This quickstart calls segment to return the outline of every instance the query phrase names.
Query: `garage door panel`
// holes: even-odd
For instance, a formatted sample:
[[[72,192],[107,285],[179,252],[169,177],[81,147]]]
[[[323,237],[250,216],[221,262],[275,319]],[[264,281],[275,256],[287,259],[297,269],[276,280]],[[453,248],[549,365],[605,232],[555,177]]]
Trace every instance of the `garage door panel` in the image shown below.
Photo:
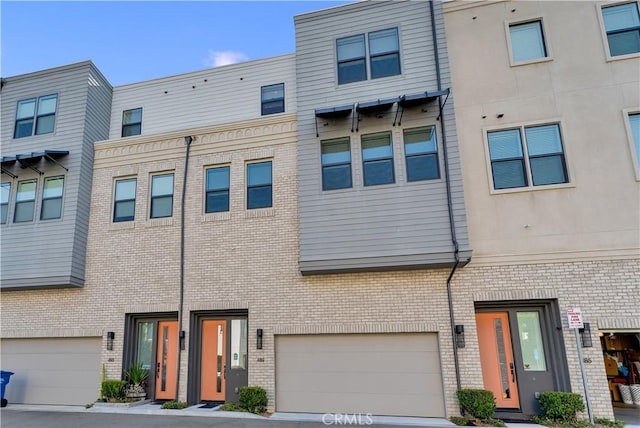
[[[14,372],[6,391],[6,397],[10,403],[39,404],[69,404],[82,405],[95,401],[99,393],[101,371],[100,366],[100,355],[102,339],[98,337],[91,338],[19,339],[4,339],[0,342],[2,357],[2,369]]]
[[[277,411],[334,413],[338,412],[349,413],[357,412],[384,415],[427,416],[444,417],[444,404],[437,335],[433,334],[365,334],[276,336],[276,407]]]

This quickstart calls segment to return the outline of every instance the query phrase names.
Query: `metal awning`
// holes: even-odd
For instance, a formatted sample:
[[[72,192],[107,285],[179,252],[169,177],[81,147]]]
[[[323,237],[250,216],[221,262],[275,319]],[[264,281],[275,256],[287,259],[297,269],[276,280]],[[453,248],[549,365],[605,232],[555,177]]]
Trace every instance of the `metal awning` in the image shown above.
[[[344,105],[340,106],[318,109],[315,110],[316,137],[319,137],[317,118],[330,119],[338,119],[348,117],[352,113],[354,105]]]
[[[405,109],[420,106],[426,104],[435,100],[442,96],[449,96],[450,90],[448,89],[430,92],[426,91],[425,92],[407,95],[402,95],[398,102],[399,109],[396,112],[396,118],[393,125],[401,125],[402,117]],[[398,120],[398,113],[401,114]]]
[[[367,102],[358,104],[356,109],[358,113],[371,114],[375,114],[383,112],[391,108],[391,106],[399,99],[397,98],[383,100],[379,99],[375,101]]]
[[[69,170],[57,160],[58,159],[69,154],[69,151],[65,150],[43,150],[45,151],[33,152],[26,154],[20,154],[9,156],[2,156],[1,161],[3,167],[1,171],[15,178],[17,177],[4,169],[4,165],[12,165],[17,162],[19,163],[22,168],[29,168],[41,175],[44,173],[33,166],[43,158],[56,164],[67,171]]]

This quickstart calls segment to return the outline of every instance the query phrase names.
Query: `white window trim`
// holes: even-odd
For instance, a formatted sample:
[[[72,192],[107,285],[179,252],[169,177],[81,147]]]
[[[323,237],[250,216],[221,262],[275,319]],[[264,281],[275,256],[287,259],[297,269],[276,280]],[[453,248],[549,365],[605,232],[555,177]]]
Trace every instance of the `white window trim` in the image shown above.
[[[12,208],[13,210],[13,202],[15,197],[15,193],[17,190],[17,179],[12,179],[9,181],[4,181],[1,183],[9,183],[10,187],[9,192],[7,204],[7,213],[6,222],[1,224],[2,227],[6,227],[10,225],[12,221],[13,217]]]
[[[567,136],[565,133],[562,120],[559,118],[551,118],[549,119],[494,125],[482,128],[483,138],[483,144],[485,155],[485,160],[487,177],[490,194],[495,195],[509,193],[516,193],[557,189],[572,188],[576,187],[572,173],[571,157],[569,151],[567,141]],[[489,150],[488,137],[488,132],[512,129],[520,129],[522,131],[525,127],[537,126],[541,125],[558,125],[560,132],[567,177],[567,183],[533,186],[532,181],[530,164],[525,139],[522,140],[523,147],[523,151],[526,161],[526,170],[527,186],[504,189],[494,189],[492,168]]]
[[[52,175],[43,177],[42,189],[40,191],[40,205],[38,215],[38,221],[43,221],[49,223],[58,222],[63,221],[64,217],[65,200],[67,196],[67,178],[68,178],[66,174],[62,174],[58,175]],[[44,195],[43,195],[47,179],[52,178],[57,178],[62,176],[63,180],[63,193],[61,199],[61,203],[60,216],[56,218],[48,219],[41,219],[42,211],[42,207],[44,203]]]
[[[434,123],[421,125],[402,127],[399,134],[400,136],[401,152],[402,156],[401,163],[402,167],[401,172],[401,178],[398,182],[405,186],[425,185],[429,185],[432,183],[442,183],[444,180],[444,162],[442,141],[438,124],[434,120]],[[436,145],[438,161],[439,174],[439,178],[434,179],[411,181],[408,180],[408,172],[406,166],[406,158],[404,138],[404,131],[419,128],[427,128],[430,127],[434,127],[436,136]]]
[[[617,0],[615,1],[600,2],[595,5],[603,44],[602,43],[605,55],[605,60],[608,62],[640,57],[640,52],[630,54],[615,56],[611,56],[603,17],[602,8],[606,7],[619,5],[636,2],[640,11],[640,1]]]
[[[552,50],[547,35],[547,30],[542,16],[530,17],[532,18],[505,21],[504,23],[510,67],[515,67],[538,63],[554,61],[553,60]],[[525,24],[540,21],[543,40],[545,47],[546,53],[545,57],[522,61],[514,61],[513,50],[511,39],[510,26],[513,25]]]
[[[636,108],[631,108],[622,110],[623,116],[623,120],[627,136],[628,147],[630,152],[630,158],[633,163],[633,167],[636,179],[636,181],[640,181],[640,164],[639,166],[640,159],[637,158],[633,136],[631,129],[629,115],[636,114],[640,114],[640,107]]]

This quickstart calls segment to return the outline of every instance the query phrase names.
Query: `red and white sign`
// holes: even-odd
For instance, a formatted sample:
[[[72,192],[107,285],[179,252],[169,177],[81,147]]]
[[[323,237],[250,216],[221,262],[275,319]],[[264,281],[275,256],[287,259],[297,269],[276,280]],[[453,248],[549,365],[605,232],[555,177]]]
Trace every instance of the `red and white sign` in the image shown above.
[[[569,327],[571,329],[579,329],[584,328],[582,316],[581,309],[577,307],[567,307],[567,315]]]

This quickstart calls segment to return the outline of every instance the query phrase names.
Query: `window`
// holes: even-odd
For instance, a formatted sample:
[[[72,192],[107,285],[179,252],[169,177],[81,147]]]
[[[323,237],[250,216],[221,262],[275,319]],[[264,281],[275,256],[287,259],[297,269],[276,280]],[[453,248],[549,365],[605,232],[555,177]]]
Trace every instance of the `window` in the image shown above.
[[[636,113],[632,114],[629,114],[629,123],[634,146],[637,165],[637,168],[640,169],[640,113]]]
[[[168,174],[152,175],[151,202],[151,209],[150,218],[172,217],[174,175],[173,172]]]
[[[323,190],[332,190],[352,187],[351,157],[349,137],[322,141],[321,146],[322,176]]]
[[[229,166],[210,168],[206,170],[206,195],[205,212],[208,213],[229,211],[229,199],[230,177],[230,170]]]
[[[11,183],[7,182],[2,182],[0,189],[0,224],[6,224],[8,215],[8,205],[10,197],[11,189]]]
[[[284,97],[284,83],[274,84],[275,85],[263,86],[261,89],[261,114],[266,115],[285,112]]]
[[[337,39],[338,78],[338,84],[344,84],[368,79],[367,78],[365,55],[365,43],[364,34]]]
[[[394,183],[393,152],[390,133],[380,133],[382,134],[363,135],[361,143],[362,149],[364,185],[368,186]]]
[[[40,219],[43,220],[57,219],[61,217],[64,181],[64,177],[59,176],[57,177],[51,177],[45,179],[43,188],[41,214]]]
[[[266,208],[272,206],[272,162],[269,161],[247,164],[247,209]]]
[[[601,8],[609,47],[610,56],[617,56],[636,53],[640,52],[640,17],[637,2],[634,2]]]
[[[406,160],[407,177],[407,181],[415,181],[435,179],[439,178],[439,169],[435,126],[426,128],[408,129],[404,131],[404,144]]]
[[[545,45],[542,27],[542,21],[538,21],[509,25],[509,29],[513,62],[520,62],[533,60],[547,57],[547,53]]]
[[[142,108],[135,108],[137,109],[126,110],[123,112],[122,129],[122,137],[125,137],[139,135],[141,134],[142,112]]]
[[[399,45],[398,28],[393,28],[368,33],[370,78],[373,79],[401,74],[400,65]],[[338,84],[343,84],[360,81],[367,80],[365,34],[361,34],[337,39]]]
[[[115,184],[114,205],[113,222],[133,221],[135,217],[135,207],[137,178],[128,178],[124,179],[116,180]]]
[[[393,28],[375,32],[369,33],[369,45],[371,76],[372,79],[396,75],[400,74],[400,64],[399,51],[398,32],[397,28]]]
[[[502,189],[522,187],[528,187],[530,182],[534,186],[564,183],[568,181],[559,127],[556,123],[551,125],[531,126],[522,128],[489,132],[487,134],[493,179],[494,189]],[[525,144],[521,144],[523,135]]]
[[[57,99],[57,94],[18,101],[14,134],[14,138],[20,138],[35,135],[45,134],[53,132],[54,128]]]
[[[37,180],[33,179],[18,182],[15,207],[14,221],[15,223],[22,222],[28,222],[33,221],[36,195]]]

